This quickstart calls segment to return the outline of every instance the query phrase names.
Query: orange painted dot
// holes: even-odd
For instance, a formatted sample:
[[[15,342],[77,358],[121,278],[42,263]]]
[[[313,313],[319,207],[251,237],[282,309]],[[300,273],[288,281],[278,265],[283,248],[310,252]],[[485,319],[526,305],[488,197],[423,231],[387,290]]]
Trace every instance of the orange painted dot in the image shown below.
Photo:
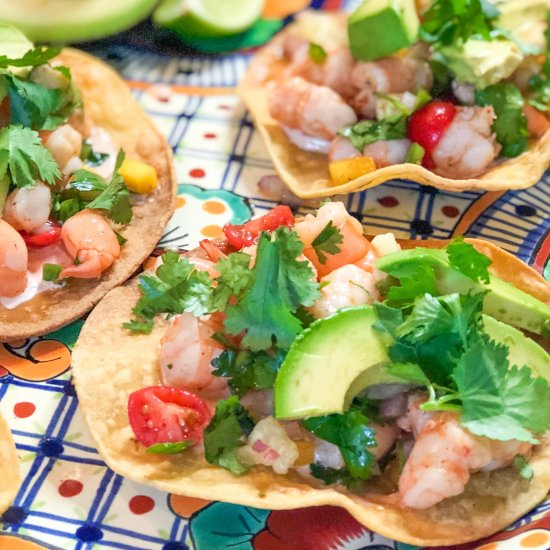
[[[185,198],[178,196],[176,199],[176,208],[180,208],[184,206],[186,203],[186,202]]]
[[[498,546],[498,544],[496,543],[490,543],[486,544],[477,548],[477,550],[497,550]]]
[[[208,238],[219,238],[223,236],[223,232],[222,228],[218,225],[209,225],[204,227],[201,231],[201,234]]]
[[[520,542],[520,546],[527,548],[532,548],[539,547],[548,548],[548,544],[550,541],[550,534],[543,532],[535,532],[525,536]]]
[[[225,212],[226,206],[222,202],[214,200],[209,200],[204,202],[202,206],[203,210],[209,213],[214,214],[221,214]]]

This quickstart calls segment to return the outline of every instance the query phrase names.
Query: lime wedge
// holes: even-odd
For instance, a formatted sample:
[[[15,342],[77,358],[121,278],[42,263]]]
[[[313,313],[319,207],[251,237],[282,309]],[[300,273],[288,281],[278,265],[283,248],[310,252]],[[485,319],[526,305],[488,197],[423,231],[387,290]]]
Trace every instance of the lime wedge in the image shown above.
[[[158,1],[156,0],[19,0],[0,0],[0,10],[2,22],[12,24],[25,33],[30,40],[44,42],[73,42],[98,38],[110,35],[130,27],[146,17]]]
[[[251,27],[260,16],[264,5],[264,0],[164,0],[153,14],[153,20],[158,25],[173,30],[183,38],[212,38],[232,35],[240,33]]]

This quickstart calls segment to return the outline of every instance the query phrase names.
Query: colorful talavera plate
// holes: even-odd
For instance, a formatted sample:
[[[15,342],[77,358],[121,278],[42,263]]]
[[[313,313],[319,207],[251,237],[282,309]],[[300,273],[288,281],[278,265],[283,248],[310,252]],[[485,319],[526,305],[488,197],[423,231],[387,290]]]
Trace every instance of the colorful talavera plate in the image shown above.
[[[269,511],[168,495],[123,479],[107,469],[94,449],[79,412],[70,374],[71,351],[83,322],[79,321],[43,338],[0,344],[0,410],[14,434],[24,480],[12,506],[1,517],[0,550],[72,549],[231,550],[413,550],[367,531],[342,510],[328,507],[289,511]],[[96,45],[92,51],[113,64],[129,82],[140,104],[153,118],[174,149],[179,186],[178,208],[159,246],[193,248],[201,238],[219,235],[224,222],[242,223],[252,212],[259,214],[274,206],[280,196],[276,185],[258,187],[259,178],[275,173],[263,144],[233,89],[246,66],[246,54],[233,54],[222,59],[143,53],[143,35],[124,35],[125,39]],[[440,191],[399,180],[344,198],[347,208],[360,219],[369,235],[390,230],[405,238],[448,238],[455,234],[481,236],[519,256],[550,279],[550,175],[528,190],[504,193],[467,192],[460,194]],[[500,534],[460,549],[507,550],[547,550],[550,546],[550,500]],[[274,0],[274,4],[294,6],[303,2]],[[316,6],[335,7],[338,1],[315,2]],[[297,208],[302,213],[316,205],[310,202]],[[285,198],[297,205],[294,198],[285,193]],[[155,38],[147,36],[148,46]]]

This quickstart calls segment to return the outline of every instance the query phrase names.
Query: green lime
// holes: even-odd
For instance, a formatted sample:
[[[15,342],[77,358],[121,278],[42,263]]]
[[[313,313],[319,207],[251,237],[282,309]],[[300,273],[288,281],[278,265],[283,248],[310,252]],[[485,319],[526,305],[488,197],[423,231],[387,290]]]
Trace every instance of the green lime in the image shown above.
[[[73,42],[98,38],[110,35],[130,27],[146,17],[156,4],[157,0],[30,0],[23,1],[0,0],[0,10],[2,22],[13,24],[26,34],[30,40],[42,42]]]
[[[212,38],[237,34],[242,32],[251,27],[260,16],[264,5],[264,0],[164,0],[153,14],[153,19],[157,25],[168,28],[176,32],[183,38]]]

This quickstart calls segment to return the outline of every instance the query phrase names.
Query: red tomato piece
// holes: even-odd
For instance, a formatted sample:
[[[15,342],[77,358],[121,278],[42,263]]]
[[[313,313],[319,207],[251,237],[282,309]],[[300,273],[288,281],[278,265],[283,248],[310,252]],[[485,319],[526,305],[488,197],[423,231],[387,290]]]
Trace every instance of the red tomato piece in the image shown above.
[[[456,108],[453,103],[446,101],[432,101],[414,113],[409,120],[408,129],[408,136],[411,141],[417,143],[423,147],[425,151],[423,161],[423,165],[427,168],[433,168],[433,164],[432,153],[452,122],[456,114]]]
[[[316,269],[319,278],[323,277],[338,268],[344,265],[354,263],[364,257],[369,251],[371,246],[368,240],[362,235],[359,235],[348,220],[344,225],[338,228],[343,239],[342,243],[338,245],[340,251],[332,255],[326,255],[326,260],[324,264],[321,264],[313,247],[304,248],[304,254],[312,263]]]
[[[280,227],[285,226],[289,227],[293,225],[295,221],[292,212],[288,206],[279,205],[263,216],[259,218],[251,220],[241,225],[226,224],[223,229],[225,235],[228,241],[235,249],[239,250],[246,246],[249,246],[255,243],[262,232],[267,231],[274,231]]]
[[[45,224],[33,233],[29,233],[23,230],[20,233],[27,246],[37,248],[45,247],[56,243],[59,241],[61,234],[61,225],[53,220],[48,220]]]
[[[139,390],[131,394],[128,401],[128,413],[131,427],[137,439],[146,447],[159,443],[175,443],[185,441],[198,442],[202,440],[204,430],[211,418],[211,414],[206,403],[194,393],[174,387],[162,386],[151,386]]]
[[[204,239],[199,242],[199,246],[205,251],[208,257],[212,262],[217,263],[218,261],[227,257],[228,256],[221,251],[215,243],[208,239]]]

